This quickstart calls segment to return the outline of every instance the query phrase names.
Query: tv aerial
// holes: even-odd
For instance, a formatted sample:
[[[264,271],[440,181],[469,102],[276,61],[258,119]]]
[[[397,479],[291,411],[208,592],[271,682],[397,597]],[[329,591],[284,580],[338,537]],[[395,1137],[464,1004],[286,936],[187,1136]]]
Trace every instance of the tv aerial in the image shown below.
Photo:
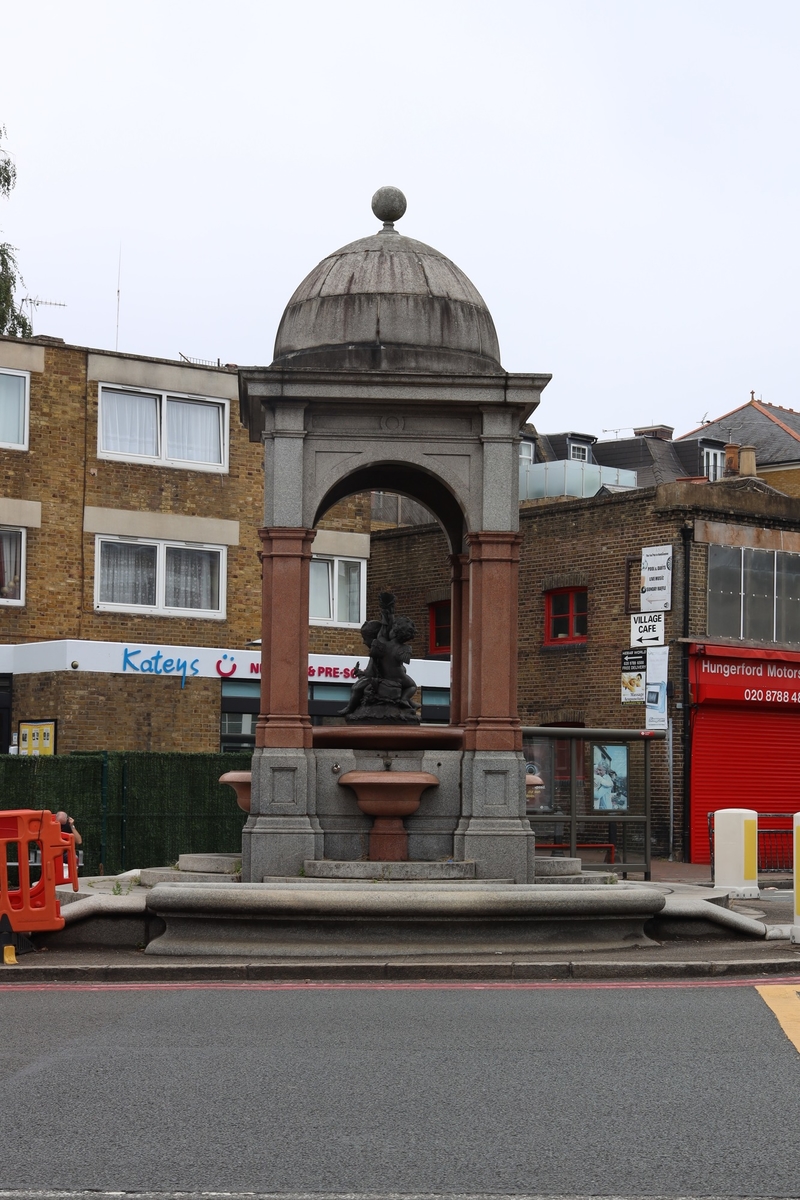
[[[21,307],[28,306],[29,312],[29,318],[32,328],[35,313],[38,308],[42,306],[55,307],[67,307],[66,303],[50,301],[36,297],[26,296],[20,301]]]

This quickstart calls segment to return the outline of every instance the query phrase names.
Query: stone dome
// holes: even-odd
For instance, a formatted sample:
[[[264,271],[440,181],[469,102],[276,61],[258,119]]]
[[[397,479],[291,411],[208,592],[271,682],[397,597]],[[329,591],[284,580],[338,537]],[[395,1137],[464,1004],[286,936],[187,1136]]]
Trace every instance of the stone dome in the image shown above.
[[[400,235],[388,220],[377,234],[352,242],[325,258],[301,283],[287,305],[277,332],[273,366],[314,369],[377,369],[450,373],[493,374],[501,371],[499,347],[493,321],[483,298],[465,274],[449,259],[425,243]],[[405,202],[399,190],[386,188],[377,192],[372,207],[379,216],[398,216],[386,199],[386,193]]]

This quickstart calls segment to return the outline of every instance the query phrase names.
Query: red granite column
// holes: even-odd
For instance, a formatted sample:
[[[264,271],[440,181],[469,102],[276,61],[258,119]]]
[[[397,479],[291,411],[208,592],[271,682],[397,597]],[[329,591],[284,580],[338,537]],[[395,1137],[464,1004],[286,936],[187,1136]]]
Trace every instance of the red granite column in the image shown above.
[[[312,543],[316,533],[314,529],[269,527],[258,530],[261,539],[262,585],[261,712],[256,729],[256,747],[311,748],[311,727],[308,709],[309,568]]]
[[[464,748],[468,750],[522,751],[522,739],[517,700],[518,580],[521,534],[510,532],[480,531],[467,535],[469,547],[469,615],[468,708],[466,716]]]
[[[469,557],[465,554],[450,555],[451,573],[451,678],[450,701],[450,726],[464,725],[467,715],[468,647],[469,612]]]

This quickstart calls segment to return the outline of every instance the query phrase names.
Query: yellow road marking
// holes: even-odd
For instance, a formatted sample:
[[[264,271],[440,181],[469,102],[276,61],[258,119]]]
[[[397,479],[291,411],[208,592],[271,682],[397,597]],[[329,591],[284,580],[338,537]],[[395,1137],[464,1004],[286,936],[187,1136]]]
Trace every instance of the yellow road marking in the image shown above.
[[[784,1032],[796,1049],[800,1052],[800,991],[796,985],[763,985],[755,989],[774,1014]]]

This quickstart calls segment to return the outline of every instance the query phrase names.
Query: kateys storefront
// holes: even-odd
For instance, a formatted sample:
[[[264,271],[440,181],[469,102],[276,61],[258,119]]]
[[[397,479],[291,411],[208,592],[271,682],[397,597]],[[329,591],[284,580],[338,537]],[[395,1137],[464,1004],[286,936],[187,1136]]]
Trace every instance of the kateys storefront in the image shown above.
[[[692,707],[690,840],[692,862],[710,862],[708,813],[726,807],[745,807],[762,813],[790,815],[800,809],[800,653],[698,643],[690,646],[690,680]],[[770,821],[777,828],[788,821]]]

